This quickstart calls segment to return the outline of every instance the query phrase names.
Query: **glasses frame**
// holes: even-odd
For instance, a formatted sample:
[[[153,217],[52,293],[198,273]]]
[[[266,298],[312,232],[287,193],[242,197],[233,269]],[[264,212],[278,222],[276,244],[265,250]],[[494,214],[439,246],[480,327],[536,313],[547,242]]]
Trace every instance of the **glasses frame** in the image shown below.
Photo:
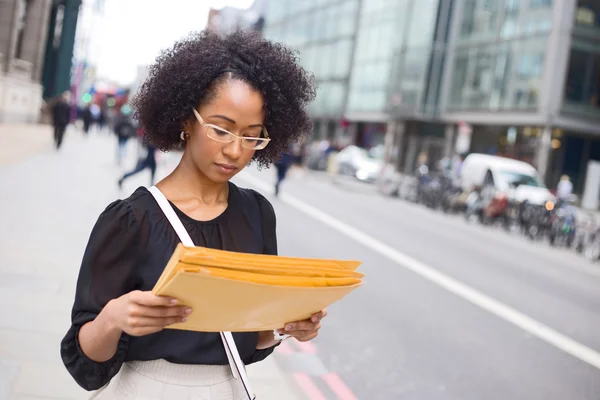
[[[206,123],[195,108],[193,112],[196,118],[202,127],[207,127],[228,134],[230,139],[222,140],[217,139],[207,134],[206,135],[211,139],[221,143],[231,143],[238,139],[241,140],[242,147],[252,150],[262,150],[268,145],[271,140],[266,129],[266,127],[262,126],[262,134],[265,136],[258,138],[254,137],[250,138],[255,142],[258,142],[256,146],[252,147],[245,146],[246,139],[251,139],[248,137],[240,136],[233,133],[225,129],[210,123]]]

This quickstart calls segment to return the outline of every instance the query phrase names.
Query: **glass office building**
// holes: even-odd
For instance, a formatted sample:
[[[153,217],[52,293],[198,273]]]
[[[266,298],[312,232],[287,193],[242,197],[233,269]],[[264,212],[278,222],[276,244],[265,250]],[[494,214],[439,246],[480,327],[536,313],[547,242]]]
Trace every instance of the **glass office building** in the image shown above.
[[[552,186],[562,172],[570,174],[580,190],[584,178],[587,160],[600,160],[600,0],[272,0],[267,11],[265,36],[297,48],[304,66],[315,73],[319,87],[317,100],[311,109],[318,136],[343,137],[346,141],[369,147],[383,142],[384,133],[392,125],[395,145],[399,147],[398,169],[411,169],[418,153],[428,153],[432,162],[455,151],[481,152],[521,159],[536,165]],[[468,126],[468,140],[457,140],[459,126]],[[462,149],[457,148],[456,141],[461,142]]]
[[[314,73],[319,86],[317,98],[311,109],[315,124],[316,137],[339,138],[343,144],[354,142],[361,145],[370,146],[382,143],[390,111],[406,110],[413,113],[421,109],[417,105],[426,100],[423,94],[429,86],[427,69],[432,55],[435,51],[433,40],[437,25],[439,0],[279,0],[270,2],[267,13],[265,35],[269,39],[282,42],[298,50],[301,61],[306,68]],[[396,105],[394,109],[390,110],[390,104]]]
[[[301,63],[308,70],[314,73],[318,84],[318,93],[316,99],[310,106],[311,113],[315,120],[317,134],[324,130],[329,137],[335,134],[335,121],[339,122],[345,111],[348,95],[348,84],[350,77],[356,32],[356,21],[358,13],[359,0],[315,0],[293,1],[285,0],[281,1],[271,1],[267,12],[265,36],[270,39],[281,42],[298,50]]]
[[[446,74],[444,78],[443,117],[445,121],[469,123],[472,127],[470,151],[489,153],[520,159],[535,164],[545,177],[548,185],[555,186],[560,174],[567,173],[573,178],[577,189],[582,190],[588,160],[600,160],[600,105],[598,100],[600,89],[600,0],[458,0],[454,13],[453,29]]]

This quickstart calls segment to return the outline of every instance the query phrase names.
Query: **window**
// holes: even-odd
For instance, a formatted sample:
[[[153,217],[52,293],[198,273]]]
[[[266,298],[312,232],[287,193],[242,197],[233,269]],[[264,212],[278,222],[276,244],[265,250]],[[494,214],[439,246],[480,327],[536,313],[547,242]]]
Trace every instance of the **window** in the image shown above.
[[[344,14],[334,16],[338,19],[337,28],[337,33],[339,36],[350,35],[354,34],[355,21],[355,17],[354,13],[347,12]]]
[[[450,108],[467,109],[484,109],[491,110],[535,107],[539,100],[539,87],[544,66],[544,60],[545,39],[534,39],[524,42],[511,42],[503,43],[493,46],[483,46],[476,49],[457,54],[453,70]]]
[[[23,48],[24,38],[27,22],[27,18],[28,14],[32,1],[33,0],[19,0],[17,4],[19,10],[19,14],[17,26],[17,43],[15,55],[15,58],[19,59],[23,59]]]
[[[578,0],[577,5],[576,15],[575,17],[577,25],[594,27],[600,29],[600,0]]]
[[[552,6],[553,0],[530,0],[530,8],[553,7]]]
[[[340,41],[336,43],[336,55],[334,75],[339,78],[343,78],[348,75],[351,61],[352,41],[349,39]]]
[[[570,103],[579,105],[600,112],[600,50],[595,53],[585,50],[576,48],[571,50],[567,80],[565,88],[565,99]]]
[[[544,55],[540,53],[536,54],[524,54],[520,55],[517,65],[517,74],[518,78],[523,79],[530,79],[540,77],[542,73],[542,69],[544,57]]]
[[[507,170],[499,170],[498,173],[499,178],[507,183],[511,186],[516,187],[523,185],[526,186],[543,187],[543,184],[538,180],[536,176],[526,174],[518,172]]]
[[[475,28],[475,12],[476,0],[465,0],[463,12],[463,18],[461,26],[461,36],[468,36],[474,32]]]
[[[537,90],[531,89],[524,89],[520,88],[515,91],[513,103],[512,104],[514,108],[528,108],[537,104],[538,99]]]
[[[327,89],[328,95],[326,103],[324,105],[324,109],[328,114],[333,115],[340,114],[342,111],[343,100],[344,94],[344,84],[337,82],[329,82]]]
[[[331,7],[323,11],[324,18],[323,21],[326,27],[325,37],[329,39],[333,38],[338,36],[338,25],[340,22],[339,13],[340,7],[339,6],[335,7]]]
[[[489,39],[491,37],[495,36],[499,26],[500,6],[501,2],[494,0],[465,0],[463,11],[463,18],[461,26],[461,36],[464,38],[475,38],[481,40]]]
[[[414,2],[414,6],[409,23],[410,24],[408,33],[407,44],[408,47],[421,47],[430,45],[433,39],[439,0],[419,0]]]
[[[287,6],[286,2],[280,1],[273,1],[269,2],[267,10],[267,20],[270,23],[275,23],[284,18],[286,11]]]
[[[518,14],[520,7],[520,0],[506,0],[505,11],[508,14],[515,15],[513,14]]]

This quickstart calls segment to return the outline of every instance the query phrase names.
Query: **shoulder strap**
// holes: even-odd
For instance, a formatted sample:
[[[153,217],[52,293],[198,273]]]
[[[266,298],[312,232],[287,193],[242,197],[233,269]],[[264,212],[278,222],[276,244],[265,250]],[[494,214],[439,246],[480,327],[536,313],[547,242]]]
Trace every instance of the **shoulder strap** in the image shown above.
[[[184,246],[191,247],[195,246],[192,239],[179,218],[172,207],[169,202],[163,194],[156,186],[152,186],[147,190],[153,195],[159,206],[169,221],[173,228],[177,234],[181,242]]]
[[[250,400],[254,400],[255,397],[251,389],[244,365],[241,359],[231,332],[220,332],[221,337],[227,356],[233,375],[237,379],[241,379],[247,395]],[[184,246],[193,247],[194,243],[176,213],[162,192],[155,186],[153,186],[148,189],[169,221]]]

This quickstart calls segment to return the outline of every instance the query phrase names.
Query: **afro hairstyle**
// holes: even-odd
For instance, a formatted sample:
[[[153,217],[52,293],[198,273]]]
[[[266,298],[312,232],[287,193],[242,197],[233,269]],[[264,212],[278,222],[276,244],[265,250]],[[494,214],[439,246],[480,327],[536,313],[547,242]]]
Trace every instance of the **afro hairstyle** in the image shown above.
[[[308,103],[314,99],[316,93],[314,76],[299,65],[297,53],[281,44],[268,41],[257,32],[249,30],[239,30],[224,36],[208,31],[191,34],[160,54],[149,70],[149,75],[132,102],[135,112],[134,116],[143,130],[146,141],[164,152],[181,147],[180,135],[185,122],[193,118],[193,109],[203,102],[211,101],[218,92],[219,86],[224,82],[231,79],[244,82],[261,93],[264,99],[265,125],[271,139],[267,147],[256,152],[253,158],[261,168],[277,161],[290,146],[312,132],[312,123],[306,109]]]

